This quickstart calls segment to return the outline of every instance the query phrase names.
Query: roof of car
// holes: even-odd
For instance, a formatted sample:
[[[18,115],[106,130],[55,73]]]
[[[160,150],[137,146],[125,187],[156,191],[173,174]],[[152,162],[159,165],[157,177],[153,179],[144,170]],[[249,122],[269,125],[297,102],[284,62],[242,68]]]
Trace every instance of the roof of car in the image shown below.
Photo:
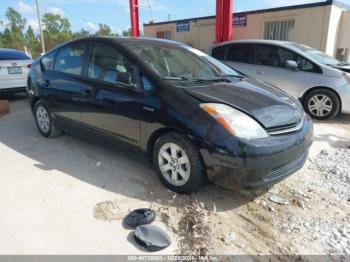
[[[249,39],[247,40],[235,40],[229,41],[214,45],[213,47],[223,46],[224,45],[234,43],[245,43],[250,44],[248,43],[255,44],[271,44],[283,46],[294,43],[290,41],[283,41],[271,40],[253,39]]]
[[[69,42],[68,43],[72,43],[77,41],[86,40],[99,40],[103,39],[112,40],[118,43],[125,44],[143,43],[144,44],[159,44],[178,45],[186,45],[184,43],[172,40],[164,39],[153,38],[141,37],[120,37],[106,36],[102,36],[100,37],[89,37],[76,39]],[[61,44],[63,45],[67,43],[65,43]]]
[[[141,37],[123,37],[103,36],[98,36],[94,37],[86,37],[72,40],[61,44],[46,52],[48,53],[53,52],[51,51],[56,50],[61,47],[67,44],[82,41],[97,40],[106,39],[104,40],[114,41],[117,43],[123,44],[127,46],[129,44],[141,43],[142,44],[164,44],[178,46],[186,46],[187,44],[180,42],[172,40],[164,39],[153,38]]]
[[[23,51],[14,49],[4,48],[0,48],[0,52],[2,52],[6,53],[4,52],[9,53],[25,53]]]

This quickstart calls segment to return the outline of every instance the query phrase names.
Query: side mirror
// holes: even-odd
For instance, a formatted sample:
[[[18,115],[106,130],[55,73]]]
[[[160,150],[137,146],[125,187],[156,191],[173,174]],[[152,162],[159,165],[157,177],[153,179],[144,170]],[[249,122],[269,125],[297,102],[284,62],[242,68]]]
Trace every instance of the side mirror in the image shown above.
[[[296,61],[291,60],[287,60],[286,62],[285,60],[285,68],[296,71],[298,69],[298,65]]]
[[[117,81],[125,84],[130,85],[131,83],[132,78],[130,73],[126,72],[118,72],[117,75]]]

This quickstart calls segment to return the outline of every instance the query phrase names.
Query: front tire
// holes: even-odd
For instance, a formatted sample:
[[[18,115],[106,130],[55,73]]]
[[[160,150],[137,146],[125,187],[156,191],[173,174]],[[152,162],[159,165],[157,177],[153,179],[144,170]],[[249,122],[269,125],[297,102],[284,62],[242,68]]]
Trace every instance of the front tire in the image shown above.
[[[60,135],[61,131],[56,128],[52,120],[52,118],[46,105],[42,101],[38,101],[35,105],[34,110],[34,114],[36,122],[38,128],[40,133],[45,137],[48,138],[52,138]]]
[[[153,162],[157,170],[157,172],[162,182],[170,189],[181,194],[189,194],[198,190],[203,184],[205,180],[205,176],[204,167],[199,152],[192,144],[189,139],[175,132],[162,135],[157,141],[154,147],[153,158]]]
[[[312,118],[320,120],[324,120],[331,119],[337,116],[340,112],[341,107],[341,103],[339,98],[336,93],[330,90],[322,88],[314,90],[307,95],[304,100],[304,106],[305,110]]]

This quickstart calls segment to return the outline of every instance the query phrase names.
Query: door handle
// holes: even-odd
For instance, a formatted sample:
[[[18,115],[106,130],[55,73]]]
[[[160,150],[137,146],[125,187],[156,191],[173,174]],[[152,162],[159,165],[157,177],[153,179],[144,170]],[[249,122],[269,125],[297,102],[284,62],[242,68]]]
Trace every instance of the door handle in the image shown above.
[[[155,109],[151,107],[145,106],[143,106],[142,109],[146,111],[153,112],[155,111]]]
[[[49,80],[45,80],[44,82],[44,86],[47,87],[51,86],[50,85],[50,81]]]
[[[264,73],[263,71],[257,71],[256,74],[261,75],[265,74]]]
[[[85,89],[80,92],[81,96],[82,96],[86,97],[91,96],[91,91],[89,89]]]

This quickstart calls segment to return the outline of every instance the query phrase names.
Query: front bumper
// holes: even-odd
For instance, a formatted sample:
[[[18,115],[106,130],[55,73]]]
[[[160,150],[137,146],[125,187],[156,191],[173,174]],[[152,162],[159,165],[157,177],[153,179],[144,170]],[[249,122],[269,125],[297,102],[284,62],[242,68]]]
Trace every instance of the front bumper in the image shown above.
[[[233,137],[224,141],[220,145],[210,146],[200,150],[207,169],[208,179],[213,182],[222,186],[231,188],[248,189],[270,186],[282,180],[302,168],[308,157],[309,149],[313,141],[313,127],[312,120],[307,116],[304,126],[299,131],[287,134],[271,136],[265,139],[244,140]]]
[[[340,98],[342,102],[342,108],[341,112],[345,114],[350,114],[350,85],[345,85],[347,86],[344,86],[338,90],[337,90],[339,94]]]

